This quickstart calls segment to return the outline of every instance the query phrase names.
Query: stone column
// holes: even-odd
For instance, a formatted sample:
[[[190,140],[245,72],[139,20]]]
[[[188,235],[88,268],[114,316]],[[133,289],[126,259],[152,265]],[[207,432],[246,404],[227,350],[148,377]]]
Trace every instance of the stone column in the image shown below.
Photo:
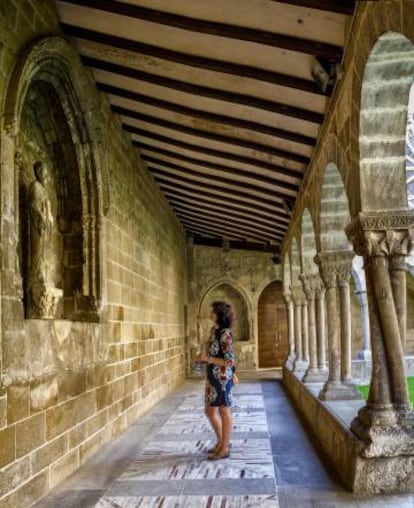
[[[361,316],[362,338],[362,347],[358,354],[358,359],[368,361],[366,360],[371,360],[370,337],[369,320],[368,306],[367,291],[356,291],[355,294],[357,297],[360,306]]]
[[[349,259],[350,255],[349,251],[341,252],[321,252],[316,256],[316,260],[319,266],[321,277],[326,288],[327,318],[328,316],[327,326],[329,353],[329,366],[328,379],[325,384],[319,395],[322,400],[340,400],[355,399],[354,389],[343,383],[341,377],[341,322],[339,316],[337,297],[337,287],[338,273],[342,268],[342,264]],[[346,325],[344,323],[344,330],[347,331]]]
[[[349,282],[351,272],[352,260],[355,254],[352,251],[348,254],[344,252],[341,256],[341,260],[337,262],[337,281],[339,289],[339,297],[341,329],[341,381],[344,385],[348,385],[348,391],[346,395],[346,399],[362,399],[362,396],[356,387],[352,380],[352,337],[351,314],[351,306]]]
[[[294,312],[294,306],[291,293],[289,292],[284,292],[284,297],[286,304],[288,316],[288,326],[289,348],[289,354],[285,364],[285,367],[292,371],[294,363],[296,354],[295,349],[295,331],[294,327],[295,323]]]
[[[327,377],[328,373],[326,362],[326,338],[325,315],[325,288],[319,276],[318,278],[318,282],[315,293],[316,320],[317,338],[318,369],[320,374],[321,380],[325,381]]]
[[[303,296],[300,294],[294,294],[294,298],[295,316],[294,314],[295,322],[295,353],[294,370],[295,372],[304,370],[303,354],[302,339],[302,316]]]
[[[302,360],[306,366],[309,362],[309,350],[308,315],[308,302],[305,297],[302,301],[301,309],[302,319]]]
[[[407,306],[406,297],[407,293],[406,282],[406,260],[404,255],[395,252],[390,261],[390,265],[391,281],[398,322],[403,351],[406,349],[406,333],[407,311]]]
[[[319,276],[315,274],[308,275],[303,273],[301,277],[308,304],[308,332],[309,354],[309,366],[303,379],[303,381],[308,383],[321,381],[320,374],[318,370],[317,342],[316,327],[316,318],[315,295]]]
[[[372,376],[367,406],[361,409],[350,427],[364,442],[363,454],[367,457],[384,457],[414,454],[414,415],[409,409],[408,389],[406,379],[404,356],[399,324],[401,313],[406,311],[401,308],[401,295],[395,296],[396,286],[394,276],[395,265],[411,251],[414,232],[414,211],[361,213],[347,226],[346,232],[357,253],[364,256],[370,318],[372,354]]]

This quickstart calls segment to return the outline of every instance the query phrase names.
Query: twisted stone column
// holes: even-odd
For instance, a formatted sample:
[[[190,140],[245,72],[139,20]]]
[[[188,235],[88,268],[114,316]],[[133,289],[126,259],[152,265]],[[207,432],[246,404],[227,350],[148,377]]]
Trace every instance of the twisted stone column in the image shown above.
[[[285,363],[285,367],[292,371],[294,363],[296,354],[295,349],[295,331],[294,327],[295,323],[294,310],[294,306],[291,293],[289,292],[284,292],[284,297],[287,309],[288,317],[288,326],[289,348],[289,354],[287,359]]]
[[[409,407],[403,348],[400,325],[401,316],[407,310],[401,307],[404,298],[399,294],[403,288],[395,282],[402,274],[395,275],[395,265],[401,266],[401,260],[411,251],[414,229],[414,211],[388,212],[388,213],[378,212],[361,213],[346,227],[346,232],[358,254],[364,256],[370,316],[372,355],[373,364],[369,398],[366,406],[360,410],[357,417],[352,423],[351,428],[365,443],[364,455],[369,457],[376,456],[389,456],[414,454],[414,416]]]
[[[341,313],[342,320],[339,322],[339,316],[337,298],[338,275],[343,271],[344,262],[349,264],[350,252],[348,251],[338,252],[321,252],[316,256],[316,260],[319,266],[321,277],[326,288],[326,294],[327,312],[328,320],[327,324],[329,355],[329,368],[328,379],[319,395],[322,400],[344,400],[360,398],[353,386],[343,383],[342,378],[343,369],[341,365],[341,343],[342,333],[348,338],[350,326],[350,306],[346,300],[346,294],[344,289],[340,293]],[[341,310],[344,303],[345,309]],[[349,285],[348,287],[348,299],[349,297]]]
[[[406,263],[405,256],[399,253],[395,253],[391,258],[390,263],[391,285],[392,283],[393,294],[399,326],[400,335],[403,351],[406,349],[406,333],[407,311],[407,306],[406,297],[407,293],[406,284]]]

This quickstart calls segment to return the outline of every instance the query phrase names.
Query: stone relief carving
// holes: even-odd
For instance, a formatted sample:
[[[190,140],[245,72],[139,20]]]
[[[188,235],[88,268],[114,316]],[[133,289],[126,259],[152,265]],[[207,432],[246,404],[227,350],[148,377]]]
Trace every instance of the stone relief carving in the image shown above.
[[[56,248],[54,247],[53,230],[56,226],[52,211],[52,199],[48,186],[49,178],[48,169],[44,162],[38,160],[34,165],[35,180],[31,184],[29,190],[29,231],[30,239],[29,262],[28,285],[27,289],[28,295],[28,315],[33,318],[54,318],[63,293],[62,289],[56,287],[53,279],[54,269],[58,262]]]

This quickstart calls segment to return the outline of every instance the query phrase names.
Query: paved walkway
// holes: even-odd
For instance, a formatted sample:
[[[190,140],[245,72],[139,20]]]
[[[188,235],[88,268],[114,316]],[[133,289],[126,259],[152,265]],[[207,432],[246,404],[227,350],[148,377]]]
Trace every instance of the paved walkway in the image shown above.
[[[203,412],[203,383],[197,380],[187,382],[89,461],[85,466],[38,504],[36,508],[139,508],[257,508],[334,508],[338,507],[361,508],[414,508],[414,495],[395,496],[359,497],[348,493],[329,473],[318,456],[291,406],[279,381],[248,381],[240,383],[235,389],[234,426],[231,458],[215,462],[206,460],[206,450],[215,442]]]

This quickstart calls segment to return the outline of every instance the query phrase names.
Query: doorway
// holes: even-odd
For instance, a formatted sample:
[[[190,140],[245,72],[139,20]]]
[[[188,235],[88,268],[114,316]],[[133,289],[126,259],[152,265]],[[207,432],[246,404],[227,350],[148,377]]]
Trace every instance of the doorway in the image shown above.
[[[288,334],[288,327],[286,307],[283,297],[282,282],[276,281],[271,283],[265,288],[260,296],[258,304],[258,341],[259,363],[259,368],[269,368],[282,367],[289,353]]]

